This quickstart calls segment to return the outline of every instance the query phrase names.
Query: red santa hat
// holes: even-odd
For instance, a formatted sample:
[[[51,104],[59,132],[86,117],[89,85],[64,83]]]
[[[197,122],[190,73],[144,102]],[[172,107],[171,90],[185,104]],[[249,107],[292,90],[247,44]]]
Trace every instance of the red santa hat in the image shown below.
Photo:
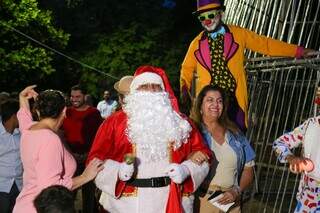
[[[164,70],[160,68],[148,65],[144,65],[137,68],[136,72],[135,70],[134,78],[131,84],[130,89],[131,92],[135,90],[140,86],[144,84],[159,84],[162,88],[165,91],[169,94],[169,98],[171,102],[172,106],[175,111],[179,113],[180,111],[179,112],[178,102],[175,96],[167,76]]]

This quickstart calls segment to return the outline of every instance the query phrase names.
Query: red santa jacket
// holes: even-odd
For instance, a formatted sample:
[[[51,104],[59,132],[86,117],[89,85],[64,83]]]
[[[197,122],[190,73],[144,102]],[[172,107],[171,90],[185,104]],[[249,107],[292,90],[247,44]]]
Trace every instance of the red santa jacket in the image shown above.
[[[135,147],[129,140],[126,134],[127,122],[127,115],[121,110],[107,118],[99,128],[88,156],[87,163],[95,157],[96,157],[102,160],[110,159],[115,161],[122,162],[126,153],[135,153]],[[189,121],[192,126],[189,139],[187,143],[183,143],[180,148],[174,151],[172,148],[169,154],[169,159],[171,163],[181,163],[187,159],[189,154],[196,151],[201,151],[205,153],[209,156],[211,156],[211,152],[205,145],[203,142],[202,136],[193,123]],[[177,187],[174,183],[170,185],[170,192],[169,197],[172,197],[172,194],[177,194],[184,193],[188,194],[194,192],[193,182],[190,177],[184,181],[181,187]],[[127,185],[125,181],[118,180],[116,186],[115,197],[119,197],[121,195],[127,195],[134,194],[136,187]],[[177,192],[179,188],[182,190]],[[168,205],[170,205],[169,201]]]

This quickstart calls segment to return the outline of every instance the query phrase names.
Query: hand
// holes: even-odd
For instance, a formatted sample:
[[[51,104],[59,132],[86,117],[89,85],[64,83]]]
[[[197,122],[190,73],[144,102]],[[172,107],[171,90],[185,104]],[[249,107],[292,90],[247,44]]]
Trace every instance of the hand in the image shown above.
[[[234,202],[238,199],[239,195],[239,193],[238,193],[233,189],[231,189],[223,193],[223,197],[218,200],[218,203],[222,204],[223,205],[224,205]]]
[[[306,48],[303,50],[303,57],[305,58],[315,56],[320,55],[320,52],[312,49]]]
[[[308,164],[308,161],[310,161],[310,159],[302,157],[297,157],[293,155],[288,155],[286,159],[288,161],[289,165],[289,167],[290,171],[296,174],[303,172]]]
[[[118,175],[120,180],[124,181],[128,181],[132,176],[134,172],[134,164],[127,164],[126,162],[122,162],[120,165],[120,167]]]
[[[207,155],[200,151],[195,151],[197,152],[193,152],[188,156],[188,160],[189,159],[194,163],[200,165],[205,161],[208,161],[209,159],[209,157]]]
[[[23,90],[21,91],[19,95],[19,99],[25,99],[29,100],[29,99],[33,98],[35,99],[38,95],[38,93],[33,89],[37,86],[35,85],[30,85],[32,86],[28,86]]]
[[[86,167],[82,174],[80,175],[83,176],[86,180],[90,181],[94,179],[98,173],[99,172],[104,168],[103,163],[104,162],[100,160],[97,158],[93,158]]]
[[[19,93],[19,98],[20,106],[21,108],[25,108],[29,110],[30,110],[29,99],[33,98],[33,100],[34,98],[35,100],[38,95],[38,93],[34,91],[34,89],[36,86],[37,85],[32,85],[27,87]]]
[[[174,183],[181,184],[190,174],[190,172],[186,165],[173,163],[169,165],[166,170],[166,173],[171,179]]]

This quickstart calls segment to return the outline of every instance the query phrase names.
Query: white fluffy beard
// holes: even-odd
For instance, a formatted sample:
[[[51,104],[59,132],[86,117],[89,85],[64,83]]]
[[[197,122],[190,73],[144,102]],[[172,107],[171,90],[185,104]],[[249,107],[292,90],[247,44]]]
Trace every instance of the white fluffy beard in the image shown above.
[[[144,161],[150,162],[154,162],[168,157],[168,146],[170,142],[173,142],[173,149],[175,150],[179,148],[183,143],[187,143],[187,140],[192,129],[188,121],[183,118],[173,110],[171,103],[166,92],[152,92],[138,91],[125,97],[126,104],[123,107],[124,112],[128,115],[127,134],[131,142],[132,143],[137,145],[137,151]]]

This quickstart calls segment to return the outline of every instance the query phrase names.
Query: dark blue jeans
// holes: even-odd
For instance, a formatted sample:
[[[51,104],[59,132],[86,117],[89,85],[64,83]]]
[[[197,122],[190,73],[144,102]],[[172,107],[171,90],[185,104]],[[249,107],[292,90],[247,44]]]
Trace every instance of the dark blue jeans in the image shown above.
[[[15,204],[16,199],[20,192],[19,191],[15,183],[14,183],[9,193],[4,192],[0,192],[0,201],[1,213],[11,213]]]

